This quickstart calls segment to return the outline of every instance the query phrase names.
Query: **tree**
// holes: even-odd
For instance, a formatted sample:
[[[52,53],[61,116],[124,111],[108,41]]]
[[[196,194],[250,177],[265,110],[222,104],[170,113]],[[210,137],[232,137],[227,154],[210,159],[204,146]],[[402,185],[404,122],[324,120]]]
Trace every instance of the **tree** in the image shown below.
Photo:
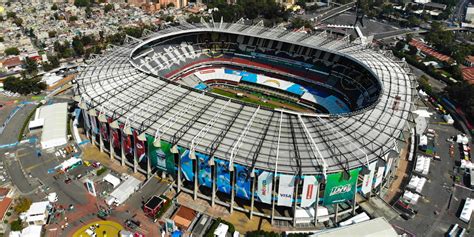
[[[29,199],[24,197],[20,197],[17,201],[16,205],[14,207],[14,211],[18,214],[23,213],[21,212],[26,212],[30,207],[32,203],[33,202]],[[11,79],[11,77],[9,77],[5,80]],[[18,79],[14,77],[12,77],[15,79]]]
[[[412,55],[416,55],[418,51],[418,50],[415,46],[411,45],[409,45],[409,54]]]
[[[201,18],[200,16],[193,14],[192,15],[188,15],[190,16],[185,20],[189,23],[199,23]]]
[[[22,26],[23,21],[22,18],[16,18],[15,17],[14,22],[17,26]]]
[[[308,28],[312,28],[312,23],[299,17],[298,17],[291,19],[291,23],[292,27],[298,29],[302,27]]]
[[[24,65],[25,63],[25,69],[28,74],[33,74],[37,72],[37,66],[38,66],[35,60],[31,59],[30,57],[26,57],[25,60]]]
[[[14,12],[7,12],[7,18],[16,18],[16,13]]]
[[[92,14],[92,10],[91,9],[88,5],[85,9],[86,18],[91,18]]]
[[[73,22],[79,19],[77,18],[79,17],[72,15],[74,16],[70,16],[69,18],[69,22]]]
[[[56,37],[57,32],[55,31],[49,31],[48,34],[49,38],[53,38]]]
[[[84,54],[84,47],[82,43],[81,38],[80,40],[77,36],[73,38],[72,45],[74,51],[76,55],[80,56]]]
[[[5,49],[4,53],[7,55],[19,55],[20,52],[18,48],[14,47],[9,48]]]
[[[58,5],[57,7],[56,3],[54,3],[51,8],[51,10],[55,11],[58,10]]]
[[[18,218],[18,219],[10,223],[10,227],[11,231],[21,231],[23,228],[23,224],[20,218]]]
[[[395,46],[395,49],[399,51],[403,50],[405,48],[406,44],[402,41],[398,41]]]
[[[0,42],[4,42],[4,38],[2,37],[0,37]]]
[[[43,70],[48,71],[49,71],[55,68],[59,67],[60,63],[58,57],[53,55],[49,55],[47,56],[48,60],[49,61],[42,64],[43,68]]]
[[[108,4],[104,6],[104,12],[107,13],[112,10],[113,10],[113,5],[112,4]]]
[[[168,8],[172,8],[176,6],[175,5],[173,2],[169,2],[171,3],[168,3],[166,7]]]
[[[75,6],[78,7],[86,7],[90,6],[90,0],[75,0],[74,3]]]

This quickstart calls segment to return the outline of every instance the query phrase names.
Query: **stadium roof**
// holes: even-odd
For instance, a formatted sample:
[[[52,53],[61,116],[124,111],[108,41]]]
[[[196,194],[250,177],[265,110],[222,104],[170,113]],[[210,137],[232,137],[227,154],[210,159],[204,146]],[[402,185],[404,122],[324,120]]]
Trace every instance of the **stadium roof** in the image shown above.
[[[324,173],[322,166],[326,166],[326,172],[334,172],[363,166],[382,157],[394,148],[409,115],[413,93],[412,76],[406,72],[406,63],[393,58],[387,53],[359,43],[351,43],[346,39],[336,39],[326,33],[312,34],[288,31],[281,28],[266,28],[258,25],[250,26],[237,23],[205,23],[196,25],[186,24],[162,30],[149,36],[142,40],[127,37],[125,45],[111,47],[105,54],[92,59],[77,77],[76,94],[81,96],[81,107],[89,109],[90,113],[95,115],[103,113],[115,120],[151,135],[159,134],[160,138],[182,147],[193,148],[197,151],[237,163],[261,169],[290,173],[317,174]],[[346,115],[302,114],[291,111],[271,110],[233,100],[220,96],[195,90],[144,71],[129,59],[134,50],[147,42],[157,40],[166,36],[207,31],[241,34],[287,42],[330,52],[347,57],[361,64],[375,75],[380,81],[382,89],[378,102],[372,107]]]

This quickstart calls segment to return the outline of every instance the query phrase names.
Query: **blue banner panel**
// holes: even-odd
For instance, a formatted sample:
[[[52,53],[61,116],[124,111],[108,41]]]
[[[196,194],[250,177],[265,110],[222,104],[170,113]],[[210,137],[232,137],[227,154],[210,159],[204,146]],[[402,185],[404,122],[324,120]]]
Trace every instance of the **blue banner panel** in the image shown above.
[[[217,190],[224,193],[230,194],[231,190],[230,179],[229,162],[224,160],[215,159],[215,163],[217,166]]]
[[[194,181],[193,163],[189,156],[189,150],[185,150],[181,157],[181,170],[186,180],[190,181]]]
[[[236,192],[235,192],[237,197],[245,199],[250,200],[251,194],[250,185],[251,187],[251,180],[250,173],[248,169],[248,167],[242,165],[236,164],[235,163],[236,181],[235,186]]]
[[[207,187],[212,188],[212,182],[211,167],[209,164],[209,157],[206,155],[200,153],[196,153],[196,156],[198,160],[199,173],[198,174],[198,181],[199,185],[203,185]]]

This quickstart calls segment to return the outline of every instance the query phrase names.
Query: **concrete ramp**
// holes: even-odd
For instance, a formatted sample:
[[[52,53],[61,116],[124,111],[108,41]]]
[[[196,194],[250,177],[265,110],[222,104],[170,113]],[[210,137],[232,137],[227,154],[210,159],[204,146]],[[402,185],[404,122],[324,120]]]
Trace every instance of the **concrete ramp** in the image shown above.
[[[395,219],[401,219],[400,214],[392,207],[387,203],[377,196],[373,197],[371,197],[369,201],[364,201],[366,202],[359,203],[360,207],[371,216],[374,217],[383,217],[389,222]]]

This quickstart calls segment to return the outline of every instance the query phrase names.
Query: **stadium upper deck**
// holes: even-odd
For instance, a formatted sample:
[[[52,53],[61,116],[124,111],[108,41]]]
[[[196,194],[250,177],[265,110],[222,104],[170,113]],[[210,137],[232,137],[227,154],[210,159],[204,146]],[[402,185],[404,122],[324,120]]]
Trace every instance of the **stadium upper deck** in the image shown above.
[[[145,133],[167,141],[179,147],[250,167],[283,173],[318,174],[348,170],[366,165],[381,158],[393,149],[408,118],[411,107],[413,81],[404,64],[379,51],[359,43],[349,42],[348,38],[337,39],[327,33],[309,34],[259,26],[250,26],[237,23],[207,23],[194,25],[187,24],[163,30],[139,40],[128,37],[125,45],[112,47],[104,55],[94,58],[77,77],[76,94],[81,96],[80,108],[89,110],[90,114],[103,116],[140,132],[142,140]],[[276,45],[289,45],[288,51],[294,56],[304,51],[301,58],[305,55],[318,54],[319,61],[329,68],[326,79],[319,81],[312,80],[307,82],[332,85],[328,81],[339,79],[340,84],[359,78],[362,89],[357,95],[356,100],[362,96],[370,101],[359,103],[360,107],[348,114],[304,114],[291,111],[273,110],[262,108],[191,88],[168,79],[180,73],[184,64],[199,62],[202,58],[209,59],[203,65],[222,63],[223,59],[212,57],[213,50],[191,44],[176,44],[170,41],[171,48],[160,42],[175,37],[195,36],[201,34],[246,36],[236,41],[241,52],[259,52],[256,46],[252,46],[249,42],[271,41]],[[162,47],[164,53],[145,60],[147,54],[157,47]],[[368,77],[354,77],[351,72],[355,72]],[[367,86],[363,81],[370,77],[371,84]],[[372,93],[376,96],[368,97],[363,93]],[[285,58],[275,53],[272,57]],[[181,53],[175,50],[178,45]],[[381,87],[374,92],[372,88]],[[288,70],[281,71],[288,74]]]

